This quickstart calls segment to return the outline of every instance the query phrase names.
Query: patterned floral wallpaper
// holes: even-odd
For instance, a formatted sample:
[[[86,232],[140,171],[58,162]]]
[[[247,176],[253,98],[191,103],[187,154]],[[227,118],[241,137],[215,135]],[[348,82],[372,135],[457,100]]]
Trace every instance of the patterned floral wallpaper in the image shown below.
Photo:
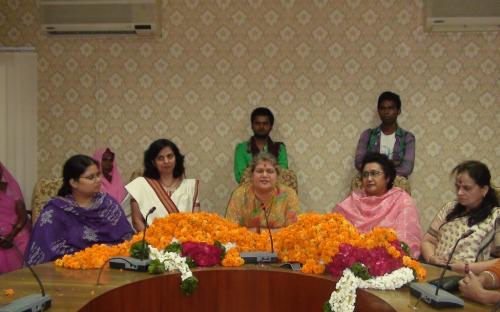
[[[376,100],[381,91],[392,90],[400,94],[403,102],[400,125],[414,132],[417,139],[416,167],[410,180],[421,215],[422,227],[426,229],[438,208],[453,197],[453,186],[449,177],[451,168],[462,160],[473,158],[484,161],[491,167],[495,184],[500,185],[500,74],[500,36],[498,32],[470,33],[426,33],[422,25],[422,0],[384,0],[372,1],[350,0],[215,0],[170,0],[162,2],[162,35],[154,38],[126,37],[99,38],[86,36],[48,37],[40,32],[37,1],[0,0],[0,46],[35,46],[39,54],[38,175],[43,177],[60,175],[62,162],[73,153],[92,153],[98,147],[107,145],[117,152],[120,169],[126,177],[141,164],[143,151],[153,139],[164,137],[173,139],[187,156],[187,176],[201,178],[202,209],[223,213],[231,191],[236,185],[232,173],[234,145],[250,136],[249,114],[255,106],[268,106],[275,112],[276,122],[272,137],[285,142],[289,151],[290,165],[299,176],[299,193],[303,210],[328,211],[347,194],[354,171],[353,156],[358,137],[363,129],[377,125]]]

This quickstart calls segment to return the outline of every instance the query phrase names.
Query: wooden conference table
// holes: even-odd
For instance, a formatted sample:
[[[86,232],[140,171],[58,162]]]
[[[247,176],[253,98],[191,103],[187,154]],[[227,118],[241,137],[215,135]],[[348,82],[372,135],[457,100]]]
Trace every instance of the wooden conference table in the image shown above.
[[[322,311],[322,305],[330,296],[335,284],[334,280],[326,275],[310,275],[269,266],[249,265],[237,268],[218,267],[192,270],[199,281],[199,288],[192,296],[183,295],[180,290],[180,275],[171,273],[160,275],[105,269],[102,274],[100,284],[96,287],[97,270],[73,270],[56,267],[51,263],[34,266],[45,286],[46,293],[52,296],[52,306],[48,311],[219,311]],[[355,311],[437,311],[422,301],[415,310],[411,306],[416,303],[416,298],[410,295],[407,286],[394,291],[358,290]],[[0,306],[23,296],[38,292],[39,287],[27,268],[0,276]],[[439,311],[488,311],[492,308],[465,300],[465,309],[443,309]],[[440,272],[438,268],[427,266],[429,280],[437,278]],[[2,291],[11,287],[15,292],[14,297],[6,297]]]

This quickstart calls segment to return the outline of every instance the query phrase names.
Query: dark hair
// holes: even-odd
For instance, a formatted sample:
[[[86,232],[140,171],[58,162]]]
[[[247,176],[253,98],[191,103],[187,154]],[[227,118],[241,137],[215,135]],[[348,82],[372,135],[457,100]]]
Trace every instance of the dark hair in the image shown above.
[[[173,172],[173,177],[176,178],[183,176],[185,174],[184,161],[184,155],[181,154],[178,147],[172,141],[165,139],[158,139],[152,143],[144,153],[144,177],[155,179],[159,179],[160,175],[158,170],[153,164],[155,159],[160,152],[163,148],[168,147],[171,149],[175,156],[176,162]]]
[[[367,153],[363,159],[361,167],[361,173],[367,163],[378,163],[382,168],[384,172],[385,176],[389,178],[387,185],[388,190],[392,188],[394,180],[396,176],[396,170],[393,162],[389,159],[387,155],[379,153],[371,152],[373,153]]]
[[[398,94],[394,93],[390,91],[385,91],[379,96],[377,104],[377,109],[380,109],[380,107],[383,101],[391,101],[395,103],[397,109],[400,110],[401,110],[401,100]]]
[[[447,222],[452,221],[453,219],[468,215],[469,217],[467,221],[468,225],[471,226],[482,222],[489,216],[494,207],[500,206],[495,190],[491,186],[491,175],[487,166],[482,162],[473,160],[469,160],[461,163],[452,170],[451,174],[456,176],[463,173],[467,173],[474,181],[478,186],[483,187],[487,186],[488,190],[484,198],[477,209],[473,209],[465,215],[466,207],[459,203],[456,204],[454,208],[446,217]]]
[[[63,197],[67,195],[72,193],[72,188],[70,184],[71,179],[77,180],[86,170],[89,166],[94,165],[99,166],[97,161],[90,157],[85,155],[78,154],[71,157],[66,161],[63,167],[63,183],[57,194],[59,196]]]
[[[255,120],[257,116],[267,116],[269,119],[271,126],[274,124],[274,116],[270,109],[269,109],[265,107],[259,107],[255,109],[254,109],[251,114],[251,122],[252,124]]]

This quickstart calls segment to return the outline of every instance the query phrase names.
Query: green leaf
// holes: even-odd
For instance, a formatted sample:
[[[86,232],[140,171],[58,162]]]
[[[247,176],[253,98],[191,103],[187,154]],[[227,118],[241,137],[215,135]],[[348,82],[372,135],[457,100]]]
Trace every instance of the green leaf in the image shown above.
[[[406,254],[406,255],[410,255],[410,249],[408,245],[409,244],[404,243],[406,242],[401,241],[400,244],[400,245],[402,249]]]
[[[220,241],[216,240],[214,243],[214,246],[219,247],[217,248],[221,249],[221,254],[220,258],[221,262],[223,260],[225,256],[227,251],[226,250],[226,249],[222,243]]]
[[[138,241],[131,246],[130,251],[130,256],[134,258],[141,259],[148,259],[149,257],[149,244],[145,241],[143,245],[143,241]]]
[[[190,268],[196,268],[197,266],[197,265],[193,259],[191,257],[187,256],[184,258],[186,259],[186,263],[189,267]]]
[[[182,252],[182,245],[180,243],[176,242],[174,242],[165,247],[164,251],[169,252],[173,252],[179,254]]]
[[[164,263],[161,262],[157,259],[151,261],[148,267],[148,272],[151,274],[161,274],[165,272],[165,268]]]
[[[368,268],[361,263],[357,262],[350,267],[350,269],[354,275],[364,280],[367,280],[371,278],[372,277],[369,273]]]
[[[329,301],[326,301],[323,305],[323,312],[333,312],[329,303]]]
[[[182,281],[180,286],[181,290],[185,295],[189,295],[193,294],[196,290],[198,286],[198,279],[194,276],[192,276]]]

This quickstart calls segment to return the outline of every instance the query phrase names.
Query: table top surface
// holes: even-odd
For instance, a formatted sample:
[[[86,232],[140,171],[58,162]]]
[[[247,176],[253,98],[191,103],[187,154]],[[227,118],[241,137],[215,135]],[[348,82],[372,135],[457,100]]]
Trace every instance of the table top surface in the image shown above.
[[[52,306],[49,311],[77,311],[90,301],[102,294],[117,287],[138,281],[156,277],[156,275],[118,270],[104,269],[100,281],[100,285],[96,285],[98,270],[74,270],[57,267],[52,263],[46,263],[34,267],[44,284],[46,293],[52,297]],[[18,298],[31,294],[39,292],[39,287],[27,268],[1,275],[0,276],[0,306]],[[394,291],[366,290],[383,300],[399,311],[437,311],[424,302],[419,303],[417,309],[412,308],[418,299],[410,295],[408,287],[403,287]],[[214,267],[194,270],[246,270],[250,269],[269,270],[284,270],[271,266],[245,266],[237,268]],[[475,303],[465,299],[465,307],[460,311],[490,311],[491,307]],[[427,281],[437,278],[442,270],[436,267],[425,265],[427,272]],[[14,296],[8,297],[3,294],[3,290],[12,288],[15,292]],[[312,274],[311,278],[331,278],[325,275],[317,276]],[[440,309],[440,311],[457,311],[457,309]],[[302,274],[304,273],[288,271],[295,274]]]

